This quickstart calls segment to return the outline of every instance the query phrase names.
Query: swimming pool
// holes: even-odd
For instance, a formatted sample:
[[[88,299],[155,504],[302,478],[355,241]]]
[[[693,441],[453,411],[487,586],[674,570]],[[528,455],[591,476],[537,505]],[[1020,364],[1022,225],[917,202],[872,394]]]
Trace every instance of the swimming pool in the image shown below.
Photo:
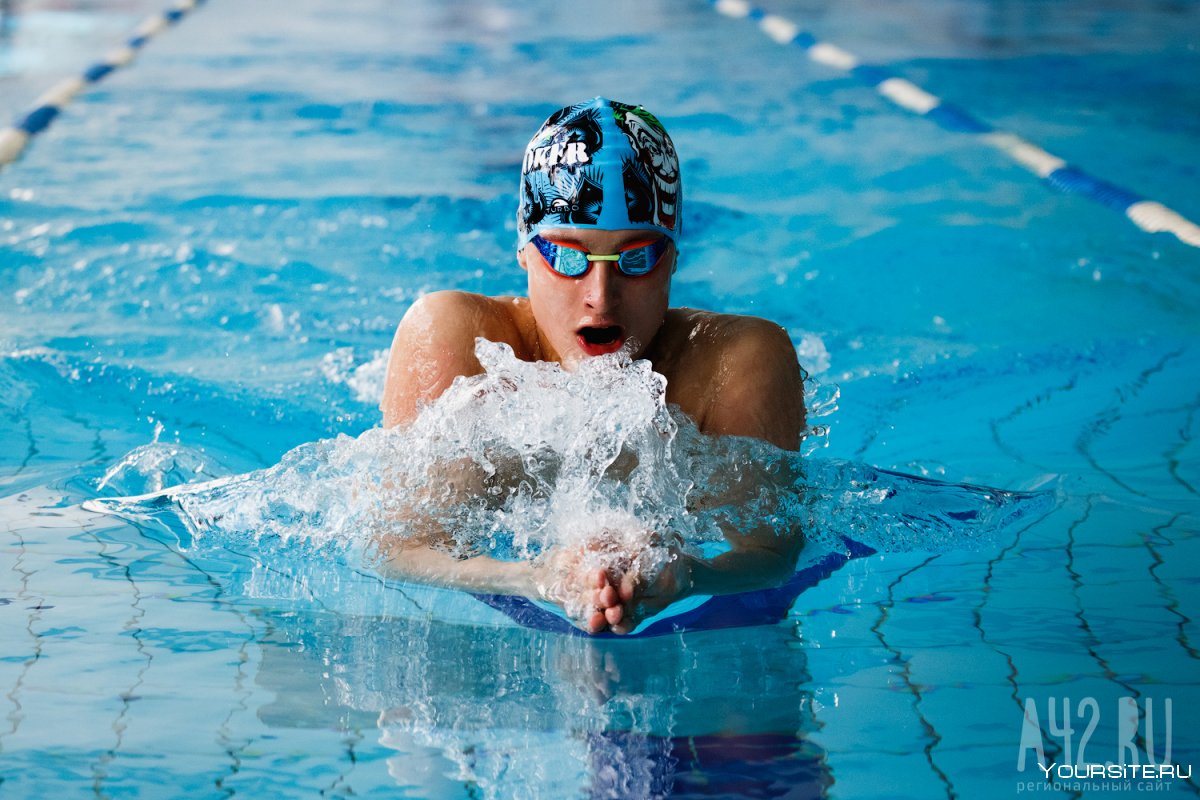
[[[1086,736],[1087,762],[1133,764],[1121,740],[1182,767],[1198,760],[1197,599],[1198,251],[1166,234],[1149,235],[1101,204],[1055,191],[978,139],[898,109],[861,82],[698,2],[612,3],[599,10],[511,3],[209,3],[74,102],[0,178],[0,542],[0,795],[309,797],[319,793],[424,797],[596,796],[1011,797],[1020,793],[1197,795],[1196,779],[1041,776],[1034,739],[1056,764],[1073,763]],[[827,402],[839,390],[821,458],[962,484],[1052,492],[1053,508],[975,547],[913,546],[853,559],[796,598],[784,622],[606,643],[503,624],[442,594],[407,593],[408,612],[371,575],[305,555],[267,561],[237,540],[199,549],[178,529],[90,513],[80,503],[269,468],[295,447],[372,429],[383,361],[396,321],[421,292],[451,287],[497,294],[524,290],[511,256],[517,161],[529,134],[554,107],[595,94],[644,103],[665,119],[683,159],[687,237],[672,302],[769,317],[786,326]],[[1081,167],[1197,220],[1200,9],[1194,4],[908,3],[902,13],[860,2],[774,2],[771,10]],[[0,97],[15,115],[61,77],[82,70],[158,4],[16,4],[7,23]],[[1142,726],[1128,734],[1129,697]]]

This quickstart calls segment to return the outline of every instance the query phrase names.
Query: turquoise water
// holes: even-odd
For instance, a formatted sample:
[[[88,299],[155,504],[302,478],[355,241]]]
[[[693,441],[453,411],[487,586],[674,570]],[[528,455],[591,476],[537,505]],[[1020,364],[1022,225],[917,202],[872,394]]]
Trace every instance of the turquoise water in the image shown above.
[[[618,3],[583,13],[569,5],[211,2],[73,104],[0,180],[0,796],[309,797],[320,793],[420,797],[1012,797],[1018,794],[1195,796],[1197,780],[1040,781],[1023,716],[1031,703],[1047,759],[1073,763],[1086,733],[1087,762],[1133,763],[1120,749],[1123,696],[1135,698],[1140,759],[1186,766],[1200,760],[1197,672],[1198,252],[1167,235],[1151,236],[1082,197],[1057,194],[992,149],[897,109],[853,80],[698,2]],[[773,318],[787,327],[815,381],[826,445],[805,456],[831,510],[839,496],[891,485],[913,524],[889,527],[851,496],[880,552],[850,560],[796,597],[780,623],[607,642],[520,627],[468,596],[385,583],[345,552],[228,532],[203,538],[170,515],[100,516],[81,503],[268,470],[296,448],[371,431],[390,333],[410,302],[433,288],[519,294],[524,285],[511,253],[517,161],[528,135],[557,105],[597,94],[644,103],[665,119],[683,160],[687,238],[672,302]],[[925,2],[897,11],[862,3],[779,3],[770,9],[1086,169],[1197,219],[1200,6]],[[0,102],[14,116],[60,78],[81,71],[157,5],[12,3],[0,42]],[[979,500],[971,485],[1031,494],[1047,502],[1022,519],[937,535],[936,512]],[[1061,733],[1064,699],[1074,734]],[[1164,712],[1172,703],[1169,760]]]

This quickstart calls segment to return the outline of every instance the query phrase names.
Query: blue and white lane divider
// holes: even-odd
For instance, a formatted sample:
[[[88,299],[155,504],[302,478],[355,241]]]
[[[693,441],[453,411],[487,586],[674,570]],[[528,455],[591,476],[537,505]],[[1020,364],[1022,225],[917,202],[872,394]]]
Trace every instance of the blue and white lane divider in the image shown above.
[[[117,69],[131,63],[144,45],[160,33],[176,24],[205,0],[178,0],[172,6],[145,19],[125,43],[109,52],[99,61],[88,67],[81,76],[65,79],[38,98],[31,109],[11,126],[0,129],[0,167],[10,164],[20,156],[32,138],[45,130],[68,104],[79,94]]]
[[[1054,155],[1012,133],[996,129],[882,67],[864,64],[854,55],[832,44],[821,41],[786,18],[768,13],[751,5],[747,0],[708,0],[719,13],[732,18],[750,18],[767,35],[781,45],[795,45],[806,51],[811,60],[849,73],[898,106],[931,120],[946,130],[976,135],[1060,191],[1083,195],[1126,216],[1139,228],[1150,233],[1169,232],[1188,245],[1200,248],[1200,226],[1170,208],[1088,174]]]

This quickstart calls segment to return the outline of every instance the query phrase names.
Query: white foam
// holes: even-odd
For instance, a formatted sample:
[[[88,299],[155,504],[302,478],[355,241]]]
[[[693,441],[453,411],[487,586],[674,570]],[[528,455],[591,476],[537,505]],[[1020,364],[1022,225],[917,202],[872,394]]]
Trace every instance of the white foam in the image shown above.
[[[691,421],[665,403],[665,380],[644,361],[631,362],[622,354],[586,360],[570,373],[553,364],[520,362],[508,347],[480,340],[476,351],[486,373],[457,380],[406,429],[372,429],[356,438],[343,436],[297,447],[272,468],[201,485],[167,490],[159,494],[174,506],[199,547],[212,537],[267,536],[320,549],[329,546],[369,551],[381,532],[397,537],[428,534],[431,524],[452,536],[451,550],[462,555],[487,553],[534,559],[551,547],[581,548],[601,563],[624,557],[623,565],[651,578],[678,547],[689,548],[723,540],[719,525],[739,514],[772,518],[777,504],[752,483],[788,455],[756,440],[728,440],[713,449]],[[690,508],[696,485],[722,495],[739,492],[756,500],[735,512],[713,507],[699,515]],[[118,472],[168,459],[174,450],[143,447],[115,467]],[[343,380],[360,373],[344,351],[330,355],[329,372]],[[122,513],[132,509],[128,500],[101,503],[107,510]],[[383,353],[367,363],[381,370]]]
[[[807,332],[802,332],[796,349],[799,362],[808,374],[814,376],[823,374],[830,369],[831,364],[829,351],[821,337],[815,333]]]
[[[367,361],[356,364],[353,348],[340,348],[323,356],[320,367],[321,371],[330,382],[336,385],[345,385],[352,391],[356,401],[377,406],[382,396],[386,378],[389,355],[389,350],[377,350]]]
[[[943,550],[965,543],[989,541],[1025,508],[1002,492],[921,481],[867,467],[800,456],[748,437],[704,437],[689,418],[665,402],[665,379],[644,362],[620,354],[585,360],[571,373],[554,364],[521,362],[507,346],[478,340],[476,352],[485,373],[458,379],[405,429],[374,428],[357,437],[342,436],[298,446],[269,469],[163,490],[149,495],[93,501],[89,509],[118,514],[174,513],[186,531],[178,537],[182,547],[226,547],[247,536],[258,555],[296,546],[362,563],[409,537],[435,541],[459,557],[480,555],[536,561],[549,582],[540,589],[553,593],[558,555],[578,553],[575,564],[636,573],[649,582],[680,552],[711,554],[727,546],[722,530],[802,533],[819,548],[842,548],[847,534],[880,550]],[[111,489],[120,477],[143,476],[142,492],[206,467],[176,445],[154,443],[134,451],[109,471],[102,484]],[[809,385],[810,424],[836,409],[837,387]],[[352,375],[352,355],[337,351],[335,375]],[[822,437],[823,426],[815,426],[804,446],[809,453]],[[368,364],[384,362],[379,353]]]

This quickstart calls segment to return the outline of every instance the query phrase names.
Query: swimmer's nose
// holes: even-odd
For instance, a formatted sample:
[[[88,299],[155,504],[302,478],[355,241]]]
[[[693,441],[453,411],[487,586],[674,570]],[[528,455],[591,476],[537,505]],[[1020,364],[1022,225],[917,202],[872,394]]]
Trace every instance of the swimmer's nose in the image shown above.
[[[607,312],[615,305],[619,288],[617,270],[608,262],[594,262],[588,272],[584,277],[584,302],[587,307],[599,313]]]

